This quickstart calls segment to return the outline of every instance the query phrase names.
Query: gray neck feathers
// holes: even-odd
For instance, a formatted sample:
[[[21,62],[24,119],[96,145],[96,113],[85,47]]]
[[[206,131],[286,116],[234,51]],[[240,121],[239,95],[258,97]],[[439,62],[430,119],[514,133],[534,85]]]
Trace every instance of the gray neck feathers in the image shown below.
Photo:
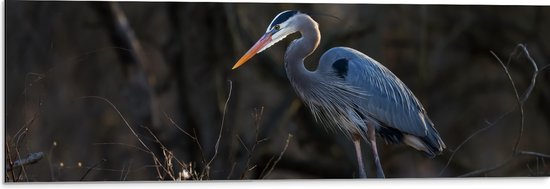
[[[353,103],[352,98],[361,96],[361,93],[336,80],[331,80],[331,82],[326,82],[322,76],[306,69],[304,65],[304,59],[312,53],[318,45],[320,40],[320,33],[316,22],[306,15],[300,15],[296,19],[297,30],[301,33],[302,37],[293,41],[286,50],[285,57],[285,66],[288,78],[295,90],[310,109],[317,121],[328,124],[331,128],[343,130],[349,136],[353,133],[359,133],[364,137],[363,133],[355,125],[354,120],[360,120],[361,118],[354,109],[355,105]],[[334,128],[335,124],[339,126]]]
[[[289,46],[286,51],[284,60],[285,62],[285,68],[289,79],[294,87],[301,90],[295,90],[298,92],[306,92],[313,85],[318,82],[317,79],[312,72],[306,69],[304,65],[304,59],[312,53],[317,47],[319,43],[320,39],[320,33],[318,28],[318,24],[310,17],[304,14],[295,18],[297,23],[297,30],[301,33],[301,37],[293,41]],[[299,94],[303,97],[305,94]]]

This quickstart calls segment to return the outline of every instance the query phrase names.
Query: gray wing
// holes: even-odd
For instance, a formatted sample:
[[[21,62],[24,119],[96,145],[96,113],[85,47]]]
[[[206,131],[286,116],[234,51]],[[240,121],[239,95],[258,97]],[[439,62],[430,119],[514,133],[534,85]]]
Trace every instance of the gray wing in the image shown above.
[[[350,48],[342,47],[331,48],[321,58],[318,71],[325,72],[325,75],[333,75],[341,79],[350,86],[363,92],[366,96],[355,98],[354,104],[358,106],[361,112],[381,122],[385,125],[396,129],[402,132],[422,137],[427,136],[431,138],[430,141],[438,143],[439,137],[421,104],[409,89],[392,72],[376,61],[360,52]]]

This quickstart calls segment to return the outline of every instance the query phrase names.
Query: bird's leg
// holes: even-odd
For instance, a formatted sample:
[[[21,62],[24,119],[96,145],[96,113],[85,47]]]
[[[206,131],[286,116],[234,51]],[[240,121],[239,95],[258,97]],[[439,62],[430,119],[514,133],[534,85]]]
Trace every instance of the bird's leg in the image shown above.
[[[361,137],[357,134],[354,134],[353,137],[353,141],[355,148],[357,160],[358,161],[359,173],[360,178],[367,178],[367,175],[364,167],[360,144],[361,140],[360,141]]]
[[[378,154],[377,149],[375,131],[375,127],[371,125],[368,129],[367,131],[368,139],[370,142],[377,170],[377,177],[380,178],[385,178],[385,175],[382,168]]]

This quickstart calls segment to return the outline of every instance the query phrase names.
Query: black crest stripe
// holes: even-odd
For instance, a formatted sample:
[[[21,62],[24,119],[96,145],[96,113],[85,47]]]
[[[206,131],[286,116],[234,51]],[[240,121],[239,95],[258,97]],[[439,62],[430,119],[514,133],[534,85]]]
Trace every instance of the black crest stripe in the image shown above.
[[[276,16],[269,26],[268,28],[271,28],[276,25],[284,22],[290,18],[291,17],[298,13],[298,11],[292,10],[288,10],[286,11],[285,11]]]

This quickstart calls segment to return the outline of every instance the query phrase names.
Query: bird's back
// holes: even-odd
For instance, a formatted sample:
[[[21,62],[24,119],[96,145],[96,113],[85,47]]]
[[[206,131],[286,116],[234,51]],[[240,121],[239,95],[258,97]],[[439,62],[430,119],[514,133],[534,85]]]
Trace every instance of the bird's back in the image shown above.
[[[357,114],[360,114],[361,118],[375,124],[378,134],[388,141],[396,143],[403,142],[417,149],[425,152],[428,156],[432,157],[441,152],[445,147],[445,145],[439,136],[422,105],[406,85],[401,81],[389,70],[375,60],[356,50],[345,47],[337,47],[329,50],[321,57],[318,69],[315,72],[326,76],[326,78],[341,80],[348,86],[360,91],[363,95],[354,98]]]

